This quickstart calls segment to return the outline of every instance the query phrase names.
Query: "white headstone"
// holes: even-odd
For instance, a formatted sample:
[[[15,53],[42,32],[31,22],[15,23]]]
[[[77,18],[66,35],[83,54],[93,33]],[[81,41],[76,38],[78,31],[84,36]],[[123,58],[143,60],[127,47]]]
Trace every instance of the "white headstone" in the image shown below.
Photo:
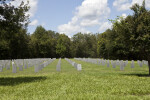
[[[19,65],[19,71],[23,71],[23,66],[21,65]]]
[[[1,64],[0,66],[0,72],[4,71],[3,70],[3,66]]]
[[[14,62],[13,60],[12,63],[12,72],[15,73],[17,72],[17,67]]]
[[[107,67],[109,67],[109,60],[107,63]]]
[[[61,71],[61,60],[60,58],[56,67],[57,72],[58,71]]]
[[[142,61],[139,61],[139,66],[142,67],[143,65]]]
[[[78,64],[77,66],[77,70],[80,71],[82,70],[81,64]]]
[[[28,63],[24,62],[24,69],[27,69],[27,64]]]
[[[35,65],[34,68],[35,66],[35,72],[39,72],[39,65]]]
[[[6,68],[8,71],[10,68],[10,62],[8,62]]]
[[[121,61],[120,62],[120,70],[124,70],[124,64],[123,60]]]
[[[77,70],[77,65],[79,64],[75,63],[74,62],[74,66]]]
[[[113,68],[116,68],[116,62],[114,60],[112,63]]]
[[[132,60],[131,64],[131,68],[134,68],[134,61]]]

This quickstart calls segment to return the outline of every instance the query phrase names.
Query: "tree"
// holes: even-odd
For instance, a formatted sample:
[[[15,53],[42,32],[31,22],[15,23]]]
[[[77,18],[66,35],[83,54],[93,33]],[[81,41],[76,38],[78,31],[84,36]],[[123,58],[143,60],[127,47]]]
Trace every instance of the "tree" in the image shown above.
[[[150,52],[149,54],[150,50],[150,45],[149,47],[150,43],[150,16],[149,18],[150,14],[150,11],[146,10],[145,7],[145,0],[143,1],[143,5],[141,6],[140,6],[137,4],[136,4],[130,8],[134,11],[134,13],[132,17],[131,17],[133,21],[132,22],[131,24],[134,25],[132,24],[136,25],[132,28],[134,29],[130,31],[133,32],[131,36],[131,40],[134,42],[132,42],[135,47],[139,52],[142,58],[146,60],[148,60],[149,64],[149,76],[150,74]]]
[[[56,46],[55,48],[56,44],[56,40],[58,39],[58,35],[60,34],[54,32],[54,31],[47,30],[49,31],[47,31],[44,27],[40,26],[37,26],[36,30],[35,31],[31,36],[30,47],[30,51],[32,52],[31,56],[32,54],[32,57],[43,57],[41,58],[45,57],[43,58],[52,57],[50,58],[56,57]]]
[[[97,40],[96,35],[90,34],[91,33],[87,34],[78,33],[74,35],[72,39],[72,41],[74,49],[75,57],[97,57]]]
[[[64,58],[65,57],[70,57],[71,55],[71,51],[70,53],[71,49],[70,51],[71,42],[69,37],[64,34],[60,34],[58,40],[57,41],[56,50],[56,54],[60,57]]]
[[[26,4],[23,3],[25,2],[21,2],[20,6],[16,7],[12,5],[11,5],[10,1],[13,1],[11,0],[0,0],[0,30],[0,38],[1,36],[0,45],[1,59],[12,58],[10,59],[18,58],[20,54],[20,52],[18,52],[18,47],[19,48],[21,48],[22,44],[20,44],[20,40],[22,38],[18,38],[23,36],[26,34],[26,30],[29,20],[29,16],[25,14],[29,9],[28,3]],[[23,42],[24,39],[21,40]],[[24,43],[26,41],[25,39]],[[19,49],[19,50],[23,50],[21,49]]]
[[[117,51],[119,50],[119,55],[124,56],[128,55],[128,59],[130,56],[130,59],[141,59],[148,60],[149,64],[149,76],[150,74],[150,46],[149,48],[150,42],[150,11],[146,10],[145,5],[145,0],[144,0],[142,6],[140,6],[137,4],[133,5],[131,8],[132,11],[134,12],[133,15],[126,16],[128,17],[124,19],[121,18],[118,22],[118,20],[115,20],[113,23],[113,27],[112,31],[113,29],[116,35],[117,33],[117,37],[113,38],[111,37],[108,39],[112,39],[117,42],[117,47],[122,47],[115,51]],[[106,40],[108,40],[107,38]],[[120,58],[122,58],[121,56]]]

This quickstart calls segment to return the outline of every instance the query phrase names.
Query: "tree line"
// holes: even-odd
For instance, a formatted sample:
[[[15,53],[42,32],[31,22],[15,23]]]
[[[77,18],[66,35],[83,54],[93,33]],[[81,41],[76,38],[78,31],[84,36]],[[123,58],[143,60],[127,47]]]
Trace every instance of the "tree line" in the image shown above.
[[[133,5],[131,8],[132,12],[133,10],[133,15],[129,15],[125,18],[121,17],[116,18],[115,20],[111,20],[111,21],[113,24],[112,29],[109,29],[104,32],[105,33],[100,34],[100,36],[98,42],[98,55],[103,58],[110,59],[123,59],[144,60],[148,60],[150,63],[150,11],[145,8],[145,0],[144,0],[142,5],[140,6],[137,4]]]
[[[93,33],[85,34],[80,32],[76,34],[71,38],[64,34],[60,34],[57,32],[51,30],[47,30],[42,26],[38,26],[32,34],[27,33],[27,28],[29,21],[29,15],[26,15],[26,13],[30,8],[27,4],[21,3],[19,7],[15,7],[7,2],[12,0],[0,0],[0,59],[14,59],[37,58],[53,58],[66,57],[70,58],[77,57],[89,57],[93,58],[116,59],[126,59],[130,60],[131,59],[135,60],[140,59],[138,60],[144,59],[150,61],[150,16],[150,11],[145,8],[145,1],[143,1],[142,7],[136,4],[131,7],[133,14],[129,15],[125,18],[121,17],[118,17],[114,20],[110,20],[113,24],[111,29],[107,29],[105,32],[101,33],[91,34]]]
[[[131,8],[132,12],[133,10],[133,15],[129,15],[125,18],[121,17],[116,18],[115,20],[111,20],[113,24],[112,29],[109,29],[104,32],[105,33],[100,34],[100,37],[98,43],[98,53],[99,57],[105,58],[108,59],[123,59],[144,60],[148,60],[149,64],[149,76],[150,74],[150,10],[146,9],[145,6],[145,0],[144,0],[142,5],[141,6],[138,4],[134,4]]]
[[[27,33],[27,27],[30,21],[29,20],[29,15],[26,15],[26,12],[30,9],[29,5],[29,1],[26,5],[23,1],[18,7],[16,7],[10,3],[13,0],[0,0],[0,59],[15,59],[36,58],[48,58],[69,57],[67,58],[76,57],[98,57],[97,54],[97,36],[93,34],[86,34],[78,33],[71,38],[64,34],[60,34],[57,32],[51,30],[47,30],[43,27],[38,25],[33,34],[31,34]]]

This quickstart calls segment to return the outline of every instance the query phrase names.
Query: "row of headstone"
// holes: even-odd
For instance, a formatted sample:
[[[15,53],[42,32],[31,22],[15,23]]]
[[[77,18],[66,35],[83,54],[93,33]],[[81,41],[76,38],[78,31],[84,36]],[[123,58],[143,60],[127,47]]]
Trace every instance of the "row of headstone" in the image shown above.
[[[37,58],[39,59],[17,59],[12,61],[12,72],[15,73],[17,72],[17,66],[19,69],[19,71],[23,71],[23,66],[24,68],[25,69],[26,69],[30,67],[34,66],[38,63],[41,63],[45,60],[47,59],[43,59]]]
[[[78,63],[74,62],[67,58],[64,59],[67,61],[79,71],[83,70],[82,69],[82,65],[80,64],[76,64]]]
[[[95,64],[99,64],[98,63],[97,59],[87,58],[74,58],[74,59],[82,61],[91,63]]]
[[[61,58],[60,58],[57,64],[56,69],[57,71],[61,71]]]
[[[42,62],[44,67],[45,67],[49,64],[54,60],[57,58],[52,59],[48,58],[43,58],[45,59],[41,58],[43,59],[39,58],[37,59],[22,59],[8,60],[0,60],[0,72],[2,72],[5,67],[7,70],[10,70],[12,65],[12,71],[13,73],[17,73],[17,66],[19,69],[19,71],[23,71],[23,69],[27,69],[28,67],[37,66],[35,65],[40,65]]]
[[[4,67],[5,68],[8,70],[10,69],[10,66],[11,60],[0,60],[0,72],[2,72]]]
[[[142,65],[147,65],[148,67],[148,61],[144,60],[140,61],[138,60],[137,62],[140,67],[144,66]]]
[[[46,61],[37,63],[36,61],[34,68],[35,66],[35,71],[36,73],[40,71],[45,67],[54,61],[56,58],[52,58],[54,59],[47,59]]]
[[[103,66],[106,65],[108,67],[110,67],[111,64],[113,68],[116,68],[116,66],[120,66],[120,70],[124,70],[124,69],[127,65],[128,64],[128,60],[125,61],[121,60],[113,60],[99,59],[98,59],[84,58],[74,58],[74,59],[82,61],[89,62],[94,64],[98,64]],[[141,61],[137,60],[139,61],[137,61],[140,67],[141,65],[141,68],[144,64],[148,66],[148,61],[143,60]],[[131,68],[134,68],[135,67],[135,63],[133,59],[131,62]]]

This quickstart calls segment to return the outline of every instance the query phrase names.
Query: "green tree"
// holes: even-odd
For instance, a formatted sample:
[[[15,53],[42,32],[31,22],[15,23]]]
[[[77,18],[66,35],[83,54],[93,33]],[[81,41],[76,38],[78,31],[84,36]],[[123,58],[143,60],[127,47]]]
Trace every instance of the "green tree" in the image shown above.
[[[88,33],[90,34],[86,34],[78,33],[73,36],[72,41],[74,49],[75,57],[97,57],[97,39],[96,35],[92,34]]]
[[[64,58],[65,57],[71,57],[71,52],[70,48],[71,44],[70,38],[64,34],[60,34],[58,40],[57,41],[56,50],[56,54],[60,57]]]
[[[30,47],[31,52],[32,50],[32,57],[45,57],[43,58],[48,57],[56,57],[56,46],[55,48],[56,44],[56,40],[58,39],[58,35],[60,34],[53,32],[55,31],[49,31],[51,30],[47,31],[44,27],[40,26],[37,26],[36,30],[35,31],[31,36]]]
[[[10,59],[18,58],[18,57],[20,58],[24,56],[20,56],[22,51],[20,51],[22,47],[21,48],[22,44],[20,42],[21,40],[24,44],[26,41],[27,40],[19,37],[24,37],[26,34],[26,30],[29,20],[29,16],[27,15],[26,17],[26,13],[29,9],[28,3],[26,4],[23,3],[25,2],[21,2],[20,6],[16,7],[12,5],[11,5],[10,1],[13,1],[11,0],[1,0],[0,3],[0,35],[1,39],[0,40],[0,49],[1,55],[0,53],[1,58],[0,59],[12,58]],[[19,53],[18,51],[19,49]]]
[[[149,18],[150,14],[150,11],[146,10],[145,7],[145,0],[143,2],[143,4],[144,5],[140,6],[137,4],[136,4],[130,8],[134,11],[134,13],[132,17],[131,16],[132,21],[133,30],[131,30],[132,34],[131,36],[131,40],[136,50],[137,49],[139,52],[139,56],[140,54],[142,58],[146,60],[148,60],[149,64],[149,76],[150,74],[150,52],[149,54],[150,50],[150,45],[149,47],[150,43],[150,16]],[[134,23],[135,26],[133,26]]]

